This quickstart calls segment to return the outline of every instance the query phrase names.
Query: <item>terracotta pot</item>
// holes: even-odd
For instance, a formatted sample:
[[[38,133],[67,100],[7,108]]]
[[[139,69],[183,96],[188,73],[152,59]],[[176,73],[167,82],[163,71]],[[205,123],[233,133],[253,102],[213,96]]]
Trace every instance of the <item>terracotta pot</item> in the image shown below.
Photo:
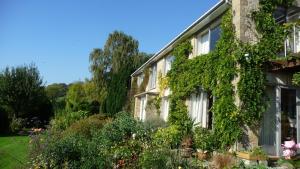
[[[209,153],[208,152],[198,151],[197,154],[197,158],[200,160],[208,160],[209,156]]]

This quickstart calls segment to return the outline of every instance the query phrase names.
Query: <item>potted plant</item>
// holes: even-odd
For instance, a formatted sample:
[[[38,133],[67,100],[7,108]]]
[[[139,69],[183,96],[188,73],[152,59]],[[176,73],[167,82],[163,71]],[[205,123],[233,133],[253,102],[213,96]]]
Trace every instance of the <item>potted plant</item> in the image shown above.
[[[192,149],[193,142],[192,137],[189,135],[188,135],[184,137],[181,143],[181,154],[182,156],[187,158],[192,156],[193,148]]]
[[[209,157],[210,152],[212,152],[213,148],[214,141],[213,134],[208,129],[200,127],[196,127],[194,133],[195,144],[197,151],[197,158],[200,160],[207,160]]]
[[[181,156],[187,158],[192,156],[193,150],[193,135],[194,120],[188,118],[181,127],[181,131],[183,136],[183,138],[181,142]]]

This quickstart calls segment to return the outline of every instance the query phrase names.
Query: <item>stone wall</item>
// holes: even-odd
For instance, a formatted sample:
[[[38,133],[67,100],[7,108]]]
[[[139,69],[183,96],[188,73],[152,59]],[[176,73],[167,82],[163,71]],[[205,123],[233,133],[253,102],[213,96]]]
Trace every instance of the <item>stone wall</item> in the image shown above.
[[[259,0],[232,0],[233,23],[235,25],[236,37],[240,40],[244,42],[254,43],[257,42],[258,36],[255,30],[255,25],[252,20],[251,17],[251,13],[252,11],[257,9],[259,4]]]
[[[259,2],[259,0],[232,0],[232,1],[233,23],[235,27],[236,35],[237,38],[243,42],[248,43],[252,43],[252,44],[256,43],[258,39],[258,35],[255,28],[255,25],[251,17],[251,13],[258,8]],[[244,133],[241,141],[233,148],[238,150],[245,149],[250,149],[256,146],[258,146],[258,137],[259,127],[252,129],[248,126],[244,126],[244,130],[243,128]],[[233,82],[233,84],[235,87],[235,93],[237,90],[237,84],[239,79],[238,75]],[[240,101],[238,97],[238,94],[236,92],[236,105],[240,107]]]

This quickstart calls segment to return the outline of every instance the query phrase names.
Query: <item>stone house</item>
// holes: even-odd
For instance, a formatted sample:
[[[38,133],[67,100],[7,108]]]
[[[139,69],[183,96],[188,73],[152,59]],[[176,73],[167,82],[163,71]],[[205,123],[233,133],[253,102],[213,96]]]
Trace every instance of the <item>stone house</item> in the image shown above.
[[[171,68],[173,59],[172,51],[176,45],[184,39],[191,39],[193,50],[188,58],[201,57],[202,54],[206,54],[213,50],[220,36],[220,25],[222,16],[231,8],[233,17],[233,23],[235,27],[236,37],[243,42],[256,43],[257,37],[253,22],[249,15],[259,4],[259,0],[221,0],[208,11],[172,40],[132,74],[132,84],[136,84],[134,88],[138,88],[135,93],[134,98],[134,116],[138,119],[144,121],[153,117],[158,116],[166,121],[168,120],[169,108],[169,97],[172,92],[169,88],[162,90],[160,89],[161,82],[159,82]],[[268,83],[266,92],[269,98],[269,104],[268,109],[264,114],[260,129],[254,131],[250,129],[246,132],[247,134],[245,140],[250,147],[260,146],[271,156],[280,156],[282,153],[281,145],[286,138],[293,138],[300,142],[300,105],[300,88],[292,84],[292,74],[300,70],[300,63],[274,62],[267,73],[267,79]],[[210,110],[213,103],[213,98],[209,92],[202,90],[196,94],[192,94],[186,101],[190,116],[203,127],[212,128],[213,114]],[[285,11],[279,9],[275,11],[274,16],[278,23],[287,22],[299,19],[300,15],[300,0],[297,0],[294,7]],[[285,51],[283,51],[283,58],[288,50],[296,53],[300,52],[300,30],[294,28],[291,37],[283,43],[285,47]],[[159,111],[155,110],[155,103],[153,107],[155,101],[159,103]],[[242,149],[243,144],[236,144],[235,149]],[[162,99],[154,100],[158,95]],[[239,104],[237,99],[237,105]]]

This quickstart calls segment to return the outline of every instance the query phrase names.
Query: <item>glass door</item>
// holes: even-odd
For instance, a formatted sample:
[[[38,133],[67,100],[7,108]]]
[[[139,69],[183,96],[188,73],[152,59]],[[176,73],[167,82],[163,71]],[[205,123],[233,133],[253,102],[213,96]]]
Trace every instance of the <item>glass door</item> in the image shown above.
[[[284,141],[286,141],[295,140],[293,141],[297,142],[297,110],[296,97],[297,99],[296,93],[297,93],[295,89],[286,89],[282,88],[281,91],[281,142],[283,145]]]

